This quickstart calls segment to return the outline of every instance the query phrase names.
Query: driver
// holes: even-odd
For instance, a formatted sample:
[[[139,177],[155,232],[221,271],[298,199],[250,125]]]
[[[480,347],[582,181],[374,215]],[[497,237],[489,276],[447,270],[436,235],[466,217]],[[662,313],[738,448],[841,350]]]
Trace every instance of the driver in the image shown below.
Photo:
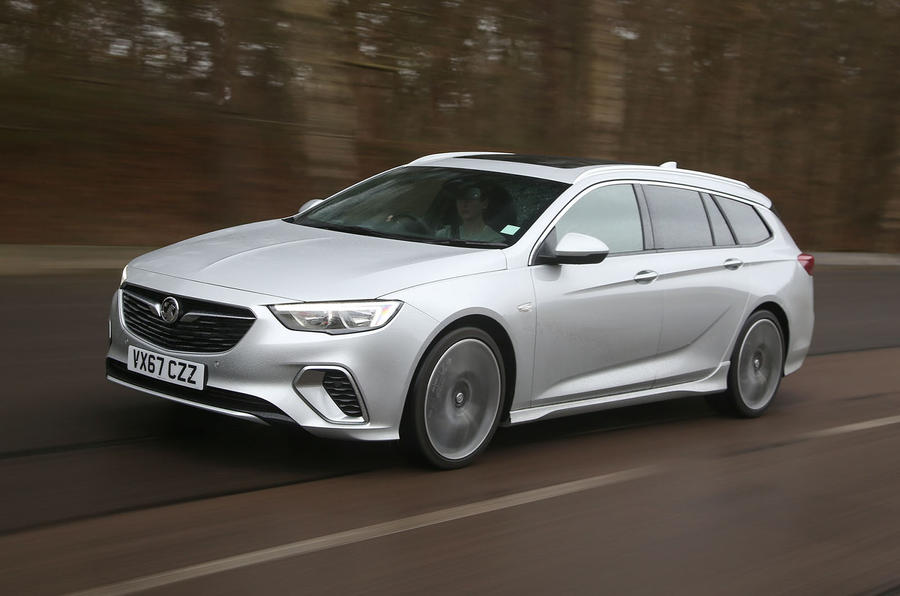
[[[484,213],[488,206],[488,200],[477,186],[471,186],[461,190],[456,197],[456,211],[461,223],[445,226],[437,230],[436,237],[441,238],[457,238],[463,240],[486,242],[504,242],[505,238],[484,222]]]

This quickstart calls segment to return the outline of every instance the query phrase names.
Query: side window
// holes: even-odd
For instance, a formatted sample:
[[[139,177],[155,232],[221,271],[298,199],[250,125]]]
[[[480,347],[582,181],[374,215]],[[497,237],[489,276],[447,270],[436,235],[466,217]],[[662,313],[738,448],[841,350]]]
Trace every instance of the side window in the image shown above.
[[[612,253],[617,253],[643,250],[643,234],[640,215],[633,186],[623,184],[600,187],[585,194],[566,212],[556,225],[556,238],[561,239],[566,233],[575,232],[586,234],[599,239],[606,243]]]
[[[713,234],[714,244],[717,246],[731,246],[735,245],[735,240],[731,231],[719,208],[713,200],[708,195],[703,195],[703,201],[706,208]]]
[[[751,205],[737,201],[716,196],[716,200],[721,207],[729,222],[739,244],[754,244],[770,238],[770,232],[755,209]]]
[[[644,185],[644,191],[652,224],[655,247],[659,249],[697,248],[714,246],[709,223],[700,194],[694,191],[662,186]]]

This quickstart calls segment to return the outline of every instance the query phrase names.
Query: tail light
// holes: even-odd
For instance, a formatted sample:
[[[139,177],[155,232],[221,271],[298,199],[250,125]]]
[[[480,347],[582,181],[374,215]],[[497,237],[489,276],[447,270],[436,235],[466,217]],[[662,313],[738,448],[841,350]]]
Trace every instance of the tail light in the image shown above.
[[[801,253],[797,258],[799,262],[806,272],[811,276],[813,275],[813,271],[815,263],[815,259],[811,254]]]

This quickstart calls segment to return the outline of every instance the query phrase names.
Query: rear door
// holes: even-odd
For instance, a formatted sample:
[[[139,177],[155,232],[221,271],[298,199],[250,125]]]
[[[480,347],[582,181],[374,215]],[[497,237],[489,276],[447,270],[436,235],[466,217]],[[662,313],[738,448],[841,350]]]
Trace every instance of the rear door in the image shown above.
[[[742,319],[750,293],[742,279],[736,243],[729,227],[711,199],[695,190],[659,184],[645,184],[640,187],[646,200],[653,232],[654,246],[660,258],[658,283],[663,302],[662,328],[656,362],[656,386],[665,386],[702,379],[715,371],[723,360]]]

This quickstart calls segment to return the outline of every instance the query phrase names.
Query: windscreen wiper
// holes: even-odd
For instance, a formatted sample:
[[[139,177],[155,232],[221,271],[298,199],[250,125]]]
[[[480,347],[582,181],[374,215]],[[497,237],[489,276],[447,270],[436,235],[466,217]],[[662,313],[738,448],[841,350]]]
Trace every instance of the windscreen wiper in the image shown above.
[[[302,225],[307,225],[318,228],[342,232],[353,233],[362,235],[386,238],[397,238],[394,235],[381,232],[362,226],[327,223],[322,223],[306,220],[298,223]]]
[[[424,241],[435,244],[464,247],[483,248],[505,248],[508,246],[504,243],[499,242],[481,241],[444,238],[439,238],[437,239],[425,239]]]
[[[442,245],[477,248],[507,248],[505,243],[444,238],[433,238],[417,236],[407,236],[383,232],[362,226],[328,223],[305,220],[296,222],[302,225],[308,225],[317,228],[383,238],[390,239],[421,242]]]

